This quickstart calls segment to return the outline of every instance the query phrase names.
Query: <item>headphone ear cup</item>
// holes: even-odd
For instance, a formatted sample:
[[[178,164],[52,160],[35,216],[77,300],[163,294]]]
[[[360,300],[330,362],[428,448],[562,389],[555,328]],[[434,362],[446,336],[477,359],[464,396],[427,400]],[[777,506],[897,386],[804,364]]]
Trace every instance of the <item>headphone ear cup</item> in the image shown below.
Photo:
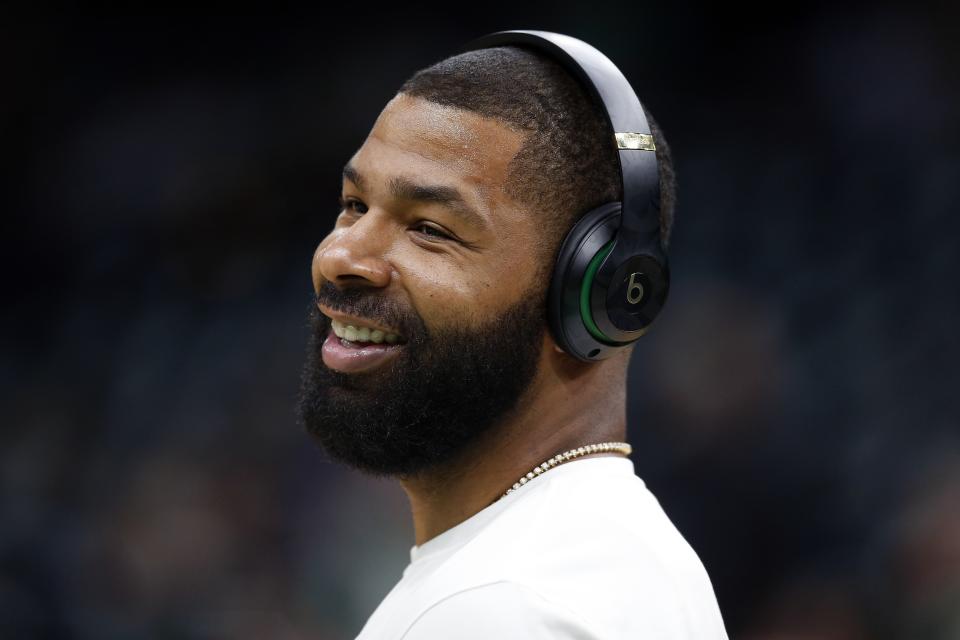
[[[620,264],[603,265],[610,270],[597,273],[593,283],[593,298],[591,306],[595,315],[595,322],[601,337],[618,344],[632,343],[645,333],[665,303],[669,288],[669,271],[665,262],[661,261],[655,247],[651,247],[646,251],[640,252]]]
[[[549,325],[555,341],[565,352],[582,361],[595,361],[607,358],[614,354],[625,343],[617,343],[605,338],[592,316],[590,301],[594,294],[593,276],[596,268],[612,247],[620,219],[621,202],[611,202],[591,210],[582,216],[566,235],[559,251],[552,275],[547,303]]]

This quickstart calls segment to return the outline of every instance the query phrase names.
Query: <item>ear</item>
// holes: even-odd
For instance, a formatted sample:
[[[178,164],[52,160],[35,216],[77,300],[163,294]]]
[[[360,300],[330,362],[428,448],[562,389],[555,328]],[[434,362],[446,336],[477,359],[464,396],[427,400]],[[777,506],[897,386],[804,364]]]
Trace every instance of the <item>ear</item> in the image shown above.
[[[565,350],[561,348],[555,339],[552,332],[548,325],[544,334],[544,342],[547,347],[548,351],[552,351],[556,353],[566,354]]]

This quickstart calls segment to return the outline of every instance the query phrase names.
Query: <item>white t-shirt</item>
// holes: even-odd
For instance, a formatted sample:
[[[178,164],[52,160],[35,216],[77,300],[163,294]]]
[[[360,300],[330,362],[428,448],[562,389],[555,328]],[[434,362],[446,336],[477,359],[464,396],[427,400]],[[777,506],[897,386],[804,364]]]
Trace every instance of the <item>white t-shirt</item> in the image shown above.
[[[700,559],[666,516],[659,503],[636,474],[631,460],[621,457],[597,457],[570,461],[552,469],[463,522],[411,550],[411,560],[399,581],[370,617],[357,640],[587,639],[676,640],[727,640],[727,636],[712,585]]]

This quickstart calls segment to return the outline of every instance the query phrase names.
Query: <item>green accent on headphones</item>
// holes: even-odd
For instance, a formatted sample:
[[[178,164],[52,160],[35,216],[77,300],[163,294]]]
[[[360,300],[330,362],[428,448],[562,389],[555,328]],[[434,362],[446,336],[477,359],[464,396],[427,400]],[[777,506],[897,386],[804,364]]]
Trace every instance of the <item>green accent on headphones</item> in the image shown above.
[[[619,343],[613,341],[600,330],[593,318],[590,303],[591,292],[594,277],[603,261],[613,248],[614,241],[612,240],[599,251],[590,262],[586,270],[582,281],[579,300],[581,316],[585,326],[591,335],[598,340],[609,345],[618,345]]]

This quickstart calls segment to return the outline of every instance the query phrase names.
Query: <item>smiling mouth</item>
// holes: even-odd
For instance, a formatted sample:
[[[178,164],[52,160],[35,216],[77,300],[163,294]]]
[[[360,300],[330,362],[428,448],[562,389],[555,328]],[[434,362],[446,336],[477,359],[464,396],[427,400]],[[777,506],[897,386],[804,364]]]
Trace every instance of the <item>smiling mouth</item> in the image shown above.
[[[344,323],[332,318],[330,320],[331,328],[334,334],[343,341],[355,345],[362,346],[368,344],[386,344],[390,345],[403,344],[405,341],[402,336],[396,333],[384,331],[380,329]]]
[[[396,358],[403,349],[406,341],[402,335],[376,327],[364,326],[359,323],[351,324],[330,317],[330,329],[322,346],[322,360],[328,368],[346,373],[358,373],[367,372],[382,367]]]

